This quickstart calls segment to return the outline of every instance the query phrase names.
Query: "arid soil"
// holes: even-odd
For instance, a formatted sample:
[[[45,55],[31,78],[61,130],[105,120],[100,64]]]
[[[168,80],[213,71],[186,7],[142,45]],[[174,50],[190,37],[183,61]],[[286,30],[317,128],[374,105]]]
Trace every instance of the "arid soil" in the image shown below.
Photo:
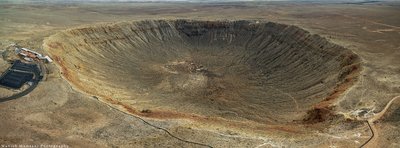
[[[398,122],[399,99],[392,101],[383,114],[377,114],[386,107],[389,101],[400,94],[400,42],[400,30],[399,5],[395,3],[351,4],[336,4],[265,2],[255,3],[194,4],[186,3],[139,3],[105,4],[90,3],[80,4],[20,4],[0,3],[0,42],[3,50],[12,42],[52,55],[56,62],[47,65],[46,77],[33,92],[21,98],[1,103],[0,144],[64,144],[75,147],[215,147],[358,147],[364,144],[368,147],[398,147],[400,129]],[[307,30],[301,35],[312,36],[310,40],[300,40],[301,49],[282,45],[292,40],[287,37],[297,38],[296,34],[282,34],[270,33],[277,42],[269,42],[267,36],[254,37],[250,51],[239,48],[247,37],[231,38],[235,42],[228,43],[229,37],[222,39],[226,34],[217,30],[210,29],[208,37],[216,34],[217,38],[194,39],[175,32],[168,35],[182,38],[163,38],[132,35],[117,41],[108,41],[109,37],[132,34],[121,30],[137,25],[141,28],[153,25],[141,20],[177,20],[219,21],[252,20],[261,24],[272,22],[277,26],[296,25],[295,31]],[[256,59],[273,59],[273,54],[266,56],[250,56],[260,50],[257,40],[276,46],[265,49],[283,51],[277,63],[268,61],[258,63]],[[243,67],[235,67],[227,71],[217,64],[225,65],[232,61],[240,63],[240,59],[229,58],[229,53],[209,57],[213,51],[221,49],[232,46],[232,57],[243,54],[250,63],[242,62]],[[193,91],[199,88],[223,88],[227,90],[215,94],[211,89],[211,95],[224,95],[215,99],[216,105],[205,100],[190,100],[204,98],[205,91]],[[260,98],[283,100],[277,103],[267,101],[260,105],[256,100],[244,101],[248,92],[266,92]],[[177,87],[169,84],[183,78],[197,88]],[[308,60],[309,67],[289,68],[292,62],[303,58]],[[139,31],[136,34],[155,34],[178,31],[175,27],[157,32]],[[211,79],[209,73],[215,76],[211,84],[223,84],[214,86],[191,80]],[[252,76],[265,77],[265,84],[252,83]],[[261,76],[261,71],[246,71],[254,68],[271,71],[269,76]],[[183,100],[174,101],[176,89],[187,93],[178,94]],[[231,87],[228,82],[243,83],[243,88]],[[102,34],[88,33],[88,29],[103,29]],[[366,122],[374,120],[373,126],[374,138]],[[177,55],[160,49],[176,50]],[[338,77],[343,71],[348,71],[343,78]],[[180,56],[184,48],[188,56]],[[290,53],[295,49],[299,50],[296,55]],[[158,41],[150,44],[150,38]],[[286,29],[271,29],[280,32]],[[228,102],[231,98],[238,103]],[[157,74],[147,78],[147,74]],[[237,95],[238,90],[246,90]],[[198,48],[200,44],[208,47]],[[176,72],[181,77],[175,78]],[[0,87],[0,92],[7,91]],[[244,69],[251,64],[252,68]],[[306,73],[311,76],[300,76]],[[353,64],[360,65],[353,68]]]

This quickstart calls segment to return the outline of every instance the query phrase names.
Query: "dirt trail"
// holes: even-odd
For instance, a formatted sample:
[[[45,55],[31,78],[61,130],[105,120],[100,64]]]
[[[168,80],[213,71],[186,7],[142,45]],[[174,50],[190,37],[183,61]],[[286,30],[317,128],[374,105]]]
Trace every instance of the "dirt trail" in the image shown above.
[[[374,123],[376,121],[380,119],[387,111],[393,103],[396,100],[400,98],[400,96],[396,96],[388,102],[384,109],[371,118],[367,120],[370,126],[370,128],[373,134],[373,137],[363,146],[362,147],[370,148],[374,148],[379,147],[379,144],[378,139],[380,138],[379,133],[380,133]]]
[[[373,24],[379,25],[392,28],[396,29],[400,29],[400,27],[396,26],[383,23],[374,21],[369,19],[361,18],[356,17],[348,15],[342,15],[342,16],[352,19],[359,20]]]
[[[369,122],[373,124],[373,123],[381,118],[386,112],[390,107],[391,105],[395,100],[400,98],[400,96],[397,96],[395,97],[387,103],[386,107],[380,112],[376,114],[376,115],[369,119],[368,120]]]

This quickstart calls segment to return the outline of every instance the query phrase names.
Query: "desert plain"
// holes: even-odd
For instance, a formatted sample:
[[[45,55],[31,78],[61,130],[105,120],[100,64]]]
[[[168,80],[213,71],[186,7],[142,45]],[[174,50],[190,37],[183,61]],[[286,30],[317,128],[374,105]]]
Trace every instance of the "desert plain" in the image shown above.
[[[0,2],[0,73],[4,72],[10,65],[9,61],[16,58],[14,50],[9,44],[17,44],[50,56],[55,62],[43,64],[44,77],[33,91],[21,97],[0,102],[0,144],[5,146],[20,145],[65,145],[71,147],[373,147],[400,147],[400,142],[400,72],[400,2],[351,3],[347,2],[128,2]],[[0,87],[0,98],[10,97],[18,91]]]

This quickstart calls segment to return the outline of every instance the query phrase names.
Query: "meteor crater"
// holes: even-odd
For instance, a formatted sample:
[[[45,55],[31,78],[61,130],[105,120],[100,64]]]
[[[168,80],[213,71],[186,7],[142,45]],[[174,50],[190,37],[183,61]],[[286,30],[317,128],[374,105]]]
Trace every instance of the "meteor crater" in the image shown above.
[[[193,119],[197,117],[216,118],[226,121],[249,121],[263,123],[289,123],[295,121],[322,120],[321,110],[329,108],[331,102],[340,96],[356,79],[359,69],[360,60],[357,55],[341,46],[331,43],[324,38],[310,33],[298,27],[271,22],[262,22],[246,20],[232,21],[169,20],[168,20],[144,20],[87,26],[70,29],[56,34],[48,38],[44,44],[45,49],[49,51],[61,69],[64,77],[75,87],[106,102],[120,106],[135,114],[152,118],[188,118]]]

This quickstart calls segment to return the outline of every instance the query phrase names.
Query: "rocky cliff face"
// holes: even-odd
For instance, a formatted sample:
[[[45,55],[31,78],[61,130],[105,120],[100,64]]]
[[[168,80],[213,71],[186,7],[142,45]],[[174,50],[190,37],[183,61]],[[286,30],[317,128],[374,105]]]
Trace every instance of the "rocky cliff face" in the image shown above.
[[[353,83],[359,70],[359,57],[340,46],[331,43],[317,35],[312,35],[308,32],[298,27],[269,22],[237,21],[205,21],[183,20],[150,20],[118,23],[76,28],[64,31],[50,37],[44,43],[45,49],[49,51],[62,70],[64,77],[77,88],[101,99],[106,102],[123,107],[125,110],[138,115],[157,118],[216,118],[226,121],[253,121],[261,123],[286,123],[296,120],[319,121],[328,118],[320,112],[329,108],[330,104]]]

